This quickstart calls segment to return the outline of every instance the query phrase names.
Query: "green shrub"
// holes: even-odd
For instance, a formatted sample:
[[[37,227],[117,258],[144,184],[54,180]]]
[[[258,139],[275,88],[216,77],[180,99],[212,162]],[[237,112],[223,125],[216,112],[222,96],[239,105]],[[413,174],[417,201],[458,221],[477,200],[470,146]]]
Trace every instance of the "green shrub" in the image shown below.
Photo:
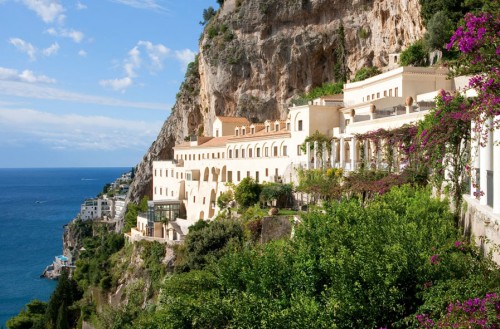
[[[250,177],[245,177],[236,187],[234,194],[234,197],[239,206],[243,208],[247,208],[254,205],[259,202],[259,198],[261,191],[261,185],[256,182]]]
[[[355,76],[352,81],[353,82],[362,81],[371,77],[372,77],[382,73],[381,72],[377,67],[363,67],[356,72]]]
[[[402,66],[426,66],[428,65],[427,61],[427,57],[428,53],[423,40],[419,40],[412,44],[406,49],[402,52],[400,58],[400,62]]]

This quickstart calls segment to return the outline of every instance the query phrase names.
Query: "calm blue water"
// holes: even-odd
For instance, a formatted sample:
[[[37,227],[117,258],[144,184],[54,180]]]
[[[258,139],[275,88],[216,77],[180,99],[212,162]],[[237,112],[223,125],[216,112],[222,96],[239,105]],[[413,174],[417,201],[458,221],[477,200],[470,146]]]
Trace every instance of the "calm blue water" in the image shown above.
[[[32,299],[47,301],[57,282],[39,278],[45,267],[52,262],[54,256],[61,254],[63,226],[76,216],[83,200],[88,197],[95,197],[106,183],[113,181],[131,168],[59,168],[55,169],[0,169],[0,327],[5,326],[7,320],[18,313],[23,306]]]

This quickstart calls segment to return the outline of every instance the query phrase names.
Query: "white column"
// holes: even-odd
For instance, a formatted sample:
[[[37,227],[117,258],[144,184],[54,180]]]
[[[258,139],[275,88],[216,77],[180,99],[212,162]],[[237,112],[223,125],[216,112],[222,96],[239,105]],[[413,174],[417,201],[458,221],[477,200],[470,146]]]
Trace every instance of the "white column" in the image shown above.
[[[480,147],[478,137],[476,132],[475,131],[475,124],[473,121],[471,124],[471,166],[472,164],[471,173],[472,177],[471,178],[471,187],[470,185],[471,196],[473,196],[477,189],[478,188],[473,185],[479,183],[476,178],[477,177],[479,173],[476,169],[477,167],[479,171],[480,164],[479,151]]]
[[[493,202],[493,213],[500,213],[500,129],[496,129],[493,133],[493,169],[493,197],[494,195]]]
[[[369,169],[369,159],[370,157],[368,153],[369,149],[369,140],[365,140],[364,143],[364,155],[365,169]]]
[[[340,158],[339,160],[340,164],[340,168],[344,169],[345,159],[344,153],[345,151],[344,140],[343,136],[341,139],[340,137]]]
[[[487,185],[487,171],[492,170],[491,164],[492,160],[492,135],[493,134],[489,133],[487,142],[485,146],[480,148],[479,154],[480,160],[480,188],[484,195],[480,199],[480,205],[486,205],[488,196]],[[484,129],[489,129],[489,127],[485,127]]]
[[[311,169],[311,165],[310,152],[310,142],[307,142],[306,145],[306,157],[307,159],[306,164],[307,162],[306,166],[306,169]]]
[[[331,167],[334,168],[335,168],[335,163],[337,159],[336,158],[336,141],[334,138],[331,142]]]
[[[322,145],[322,160],[321,164],[322,168],[328,167],[327,166],[327,154],[328,156],[327,150],[326,143],[325,141]]]
[[[314,161],[314,169],[317,169],[318,167],[318,143],[316,140],[314,143],[314,155],[313,153]]]
[[[356,152],[356,141],[355,137],[352,137],[351,140],[350,154],[351,166],[351,171],[353,171],[357,168],[355,168],[356,162],[356,156],[355,158]]]

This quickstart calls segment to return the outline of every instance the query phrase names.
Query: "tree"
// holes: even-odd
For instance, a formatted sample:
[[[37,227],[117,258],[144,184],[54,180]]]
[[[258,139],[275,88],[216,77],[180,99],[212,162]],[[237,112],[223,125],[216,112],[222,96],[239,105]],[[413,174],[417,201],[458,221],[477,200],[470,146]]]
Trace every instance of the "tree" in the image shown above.
[[[256,182],[250,177],[246,177],[238,184],[235,190],[234,197],[239,206],[243,208],[247,208],[259,202],[259,198],[261,191],[261,185]]]
[[[379,74],[382,72],[376,67],[364,67],[362,68],[356,72],[354,79],[353,78],[352,82],[362,81],[369,78]]]
[[[454,25],[450,18],[448,16],[445,11],[437,11],[427,23],[427,31],[425,34],[425,40],[427,44],[430,49],[435,49],[442,50],[449,41],[453,33]]]
[[[216,14],[216,10],[211,6],[203,10],[203,21],[200,21],[200,25],[206,25]]]
[[[293,188],[291,184],[271,183],[264,183],[260,195],[260,201],[269,205],[272,205],[274,201],[277,208],[282,208],[290,206],[293,195]]]
[[[402,52],[400,58],[400,62],[402,66],[427,66],[427,53],[425,45],[423,40],[419,40],[414,43],[410,45],[407,49]]]

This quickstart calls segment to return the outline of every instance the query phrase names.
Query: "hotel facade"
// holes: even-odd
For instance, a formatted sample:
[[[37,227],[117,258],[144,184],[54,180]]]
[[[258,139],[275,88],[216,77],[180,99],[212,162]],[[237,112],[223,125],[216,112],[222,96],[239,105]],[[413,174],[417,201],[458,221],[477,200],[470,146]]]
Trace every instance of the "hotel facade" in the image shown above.
[[[447,79],[448,70],[443,68],[400,67],[362,81],[344,84],[344,94],[319,98],[306,105],[290,107],[285,120],[268,120],[262,123],[249,122],[246,118],[216,116],[211,123],[211,136],[198,138],[174,146],[174,159],[153,162],[153,199],[150,203],[151,215],[155,204],[162,204],[166,207],[175,207],[175,217],[158,219],[158,216],[139,216],[137,227],[132,229],[131,236],[136,238],[149,237],[171,241],[181,240],[187,232],[187,227],[200,219],[209,220],[214,218],[219,210],[215,201],[228,188],[227,183],[238,184],[244,177],[250,177],[261,183],[270,182],[297,183],[297,168],[314,168],[327,167],[342,168],[346,171],[356,170],[361,162],[361,148],[367,155],[365,162],[377,156],[369,142],[356,140],[356,135],[380,129],[393,129],[422,119],[435,104],[434,99],[441,90],[450,91],[460,90],[467,83],[467,79]],[[497,237],[500,220],[500,132],[496,131],[491,134],[490,142],[486,148],[478,148],[473,160],[479,173],[479,188],[486,193],[478,199],[465,197],[466,203],[488,214]],[[304,153],[301,147],[305,139],[317,131],[333,140],[327,145],[309,144]],[[377,163],[378,168],[383,168],[384,163]]]

